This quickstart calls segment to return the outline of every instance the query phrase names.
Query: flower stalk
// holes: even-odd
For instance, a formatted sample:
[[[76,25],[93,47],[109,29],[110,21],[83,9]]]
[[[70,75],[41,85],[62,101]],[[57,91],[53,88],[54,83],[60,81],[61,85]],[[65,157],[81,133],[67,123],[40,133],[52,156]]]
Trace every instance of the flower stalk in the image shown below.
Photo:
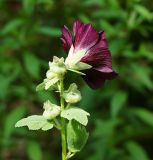
[[[66,128],[65,119],[61,117],[61,134],[62,148],[62,160],[66,160],[67,159],[66,156],[67,158],[67,154],[66,147],[67,149],[66,142]],[[64,111],[64,97],[63,99],[64,85],[63,80],[64,79],[60,80],[60,97],[61,111]]]

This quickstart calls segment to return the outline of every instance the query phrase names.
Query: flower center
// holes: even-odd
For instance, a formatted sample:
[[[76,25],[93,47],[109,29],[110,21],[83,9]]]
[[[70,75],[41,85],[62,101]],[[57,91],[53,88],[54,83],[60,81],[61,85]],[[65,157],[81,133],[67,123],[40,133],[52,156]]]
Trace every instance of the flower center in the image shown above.
[[[73,45],[72,45],[69,51],[68,56],[65,61],[65,64],[70,68],[74,68],[75,65],[79,62],[80,62],[80,61],[84,56],[86,54],[86,50],[84,49],[79,50],[75,52],[74,53],[74,49]]]

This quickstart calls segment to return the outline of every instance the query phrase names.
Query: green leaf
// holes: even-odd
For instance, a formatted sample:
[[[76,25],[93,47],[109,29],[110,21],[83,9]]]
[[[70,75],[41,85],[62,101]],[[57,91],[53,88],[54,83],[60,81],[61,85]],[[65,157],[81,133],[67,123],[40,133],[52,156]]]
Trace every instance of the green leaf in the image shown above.
[[[81,124],[85,126],[87,125],[88,121],[88,117],[86,117],[90,115],[90,114],[82,109],[76,107],[73,107],[66,109],[63,111],[62,110],[61,117],[65,118],[69,120],[73,120],[73,119],[80,123]]]
[[[56,37],[60,36],[61,32],[59,28],[55,28],[51,27],[53,28],[49,27],[40,27],[36,29],[37,32],[48,36]]]
[[[95,137],[99,137],[97,138],[103,137],[108,138],[106,137],[111,137],[115,132],[116,127],[120,125],[121,124],[121,120],[120,120],[116,118],[112,118],[114,119],[104,120],[97,120],[95,121],[95,125],[96,125],[94,133]]]
[[[3,34],[7,34],[14,31],[15,30],[20,26],[23,24],[24,20],[20,19],[15,19],[6,24],[4,28],[2,29],[1,33]]]
[[[45,131],[53,128],[53,123],[46,120],[43,116],[37,115],[32,115],[34,116],[30,116],[26,118],[24,118],[20,120],[16,123],[15,127],[19,127],[28,126],[29,130],[37,130],[41,129]]]
[[[48,122],[45,124],[44,125],[42,128],[43,131],[45,131],[49,130],[53,128],[53,124]]]
[[[67,140],[68,148],[70,152],[78,152],[83,148],[87,141],[89,135],[86,130],[84,126],[81,125],[77,122],[73,120],[71,122],[70,120],[67,126]]]
[[[87,16],[84,14],[80,14],[79,17],[79,19],[85,23],[91,23],[91,21],[88,16]]]
[[[28,14],[31,14],[33,12],[36,2],[36,0],[24,0],[22,1],[23,3],[23,7],[24,11]]]
[[[151,78],[151,72],[150,68],[149,68],[145,65],[136,64],[132,64],[131,67],[131,69],[133,73],[135,78],[138,82],[138,84],[141,84],[145,86],[149,89],[151,89],[149,90],[153,89],[153,86]]]
[[[149,160],[149,158],[147,154],[143,148],[138,144],[134,142],[131,141],[126,143],[126,147],[128,151],[129,152],[131,157],[130,160]]]
[[[137,12],[143,17],[148,20],[152,20],[153,18],[153,13],[151,12],[145,7],[141,5],[135,5],[135,7],[134,7]]]
[[[7,95],[9,90],[10,82],[11,84],[11,79],[8,75],[8,77],[1,75],[0,76],[0,98],[5,98]]]
[[[27,152],[29,159],[30,160],[42,160],[43,158],[42,157],[43,155],[42,150],[39,143],[38,142],[30,141],[27,146]]]
[[[83,106],[85,110],[86,109],[90,109],[90,111],[93,107],[91,106],[95,106],[95,100],[99,100],[97,98],[97,94],[95,94],[91,88],[88,87],[90,86],[84,85],[85,86],[81,88],[81,94],[83,98],[84,99],[80,102],[80,106]]]
[[[38,58],[32,53],[30,52],[26,52],[25,54],[24,52],[23,59],[24,57],[23,61],[24,59],[24,64],[27,71],[33,78],[38,79],[39,78],[40,68],[40,62]]]
[[[14,126],[16,122],[26,114],[26,107],[20,106],[16,108],[12,111],[12,112],[8,114],[5,120],[4,125],[4,136],[8,138],[13,132],[15,130]]]
[[[135,111],[134,109],[134,114],[140,118],[141,120],[149,125],[153,126],[153,113],[145,109],[136,109]]]
[[[125,103],[127,99],[127,94],[124,92],[120,91],[116,93],[113,97],[111,103],[111,114],[113,117],[117,116],[120,110],[121,110]]]

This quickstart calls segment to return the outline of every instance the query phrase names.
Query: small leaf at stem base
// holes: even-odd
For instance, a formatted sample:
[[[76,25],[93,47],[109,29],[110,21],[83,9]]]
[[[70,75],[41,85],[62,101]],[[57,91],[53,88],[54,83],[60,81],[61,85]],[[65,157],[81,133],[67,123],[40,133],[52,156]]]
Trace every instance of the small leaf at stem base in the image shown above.
[[[73,120],[71,122],[70,120],[67,126],[67,142],[69,151],[74,153],[78,152],[83,148],[87,141],[89,135],[86,130],[85,127],[78,123],[77,121]]]

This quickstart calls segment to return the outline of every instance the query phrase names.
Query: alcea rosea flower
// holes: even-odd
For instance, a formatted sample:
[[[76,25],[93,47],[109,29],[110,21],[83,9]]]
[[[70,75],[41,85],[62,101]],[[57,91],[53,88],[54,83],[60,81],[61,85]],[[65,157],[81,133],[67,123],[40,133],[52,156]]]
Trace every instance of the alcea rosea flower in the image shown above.
[[[107,79],[111,79],[116,78],[117,74],[112,68],[112,63],[111,54],[109,50],[107,42],[104,31],[98,32],[89,24],[85,24],[78,20],[76,21],[75,21],[73,25],[73,30],[74,34],[73,37],[69,30],[65,25],[62,30],[62,35],[61,39],[64,50],[68,53],[68,57],[66,59],[65,63],[69,69],[76,70],[82,70],[82,72],[86,75],[82,76],[83,78],[87,83],[90,87],[95,89],[101,86]]]
[[[36,89],[37,91],[42,90],[47,90],[53,92],[59,93],[60,100],[60,104],[55,104],[48,100],[44,102],[43,111],[41,115],[35,115],[29,116],[18,121],[15,126],[20,127],[27,126],[31,130],[37,130],[39,129],[45,131],[55,128],[59,130],[61,134],[62,150],[62,160],[67,160],[73,157],[76,153],[80,152],[86,143],[89,135],[85,128],[88,122],[88,117],[90,114],[76,105],[77,103],[81,101],[82,97],[77,85],[74,83],[70,84],[67,90],[65,90],[64,85],[64,80],[67,75],[67,70],[73,71],[82,75],[83,79],[87,82],[89,86],[95,89],[99,87],[103,84],[105,80],[115,78],[117,74],[113,71],[112,66],[111,54],[110,54],[104,32],[97,32],[92,26],[88,24],[84,24],[80,21],[76,21],[73,26],[74,35],[72,36],[70,32],[66,26],[62,29],[62,38],[61,38],[64,49],[68,54],[66,59],[54,56],[52,62],[49,61],[49,69],[46,74],[46,78],[44,78],[43,82],[38,85]]]

